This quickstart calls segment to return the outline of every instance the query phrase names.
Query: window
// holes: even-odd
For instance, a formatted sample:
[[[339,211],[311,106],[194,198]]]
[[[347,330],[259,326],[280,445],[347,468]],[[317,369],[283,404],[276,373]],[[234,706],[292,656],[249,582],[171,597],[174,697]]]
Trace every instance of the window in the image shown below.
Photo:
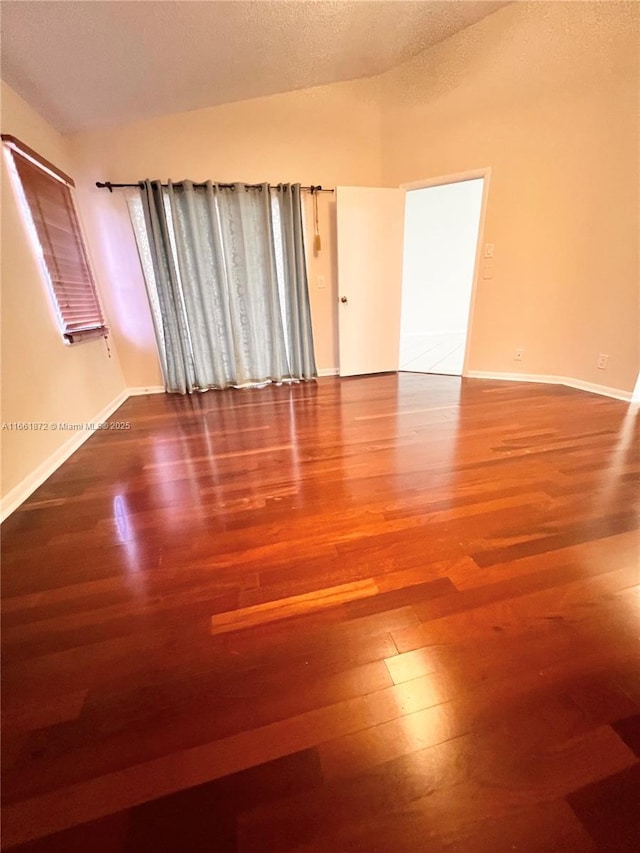
[[[63,336],[67,343],[72,344],[90,337],[104,336],[108,333],[82,235],[72,195],[73,180],[14,137],[2,135],[2,140],[10,151],[12,164],[35,234],[40,257],[46,271]]]

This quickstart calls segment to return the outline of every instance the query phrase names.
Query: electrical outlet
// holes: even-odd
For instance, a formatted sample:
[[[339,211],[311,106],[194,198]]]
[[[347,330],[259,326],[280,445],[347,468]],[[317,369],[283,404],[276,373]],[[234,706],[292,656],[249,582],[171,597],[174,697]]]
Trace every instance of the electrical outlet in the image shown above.
[[[318,275],[316,280],[317,282],[317,286],[320,290],[321,289],[325,288],[326,284],[326,280],[324,275]]]
[[[524,355],[524,349],[519,348],[515,350],[514,360],[517,361],[523,361]]]
[[[598,357],[596,365],[598,369],[604,370],[607,366],[608,358],[608,354],[600,353]]]

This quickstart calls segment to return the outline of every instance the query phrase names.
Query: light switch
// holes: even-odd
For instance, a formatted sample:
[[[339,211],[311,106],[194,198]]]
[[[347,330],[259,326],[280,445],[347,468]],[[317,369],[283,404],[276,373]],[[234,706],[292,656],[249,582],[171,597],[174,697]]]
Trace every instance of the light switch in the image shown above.
[[[317,288],[321,289],[326,287],[326,283],[325,276],[321,275],[318,275],[316,280],[317,282]]]
[[[486,245],[485,243],[484,256],[486,258],[493,258],[494,256],[494,244],[492,243],[487,243]]]

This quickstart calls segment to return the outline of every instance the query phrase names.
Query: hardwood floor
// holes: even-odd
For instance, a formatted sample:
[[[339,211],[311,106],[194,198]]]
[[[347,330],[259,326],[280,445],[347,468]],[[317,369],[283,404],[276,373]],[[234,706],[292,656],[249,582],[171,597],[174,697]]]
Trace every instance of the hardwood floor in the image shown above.
[[[99,432],[3,524],[3,848],[16,853],[263,853],[486,851],[635,851],[640,849],[639,466],[637,410],[627,404],[561,387],[399,374],[233,392],[131,398],[111,420],[131,422],[131,430]]]

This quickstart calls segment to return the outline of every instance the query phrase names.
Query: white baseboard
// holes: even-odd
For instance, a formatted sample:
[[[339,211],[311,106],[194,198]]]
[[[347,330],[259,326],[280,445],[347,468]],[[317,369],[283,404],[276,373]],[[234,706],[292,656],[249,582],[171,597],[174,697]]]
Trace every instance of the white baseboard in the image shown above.
[[[318,377],[339,376],[339,368],[335,367],[330,368],[324,368],[318,369]]]
[[[540,375],[483,371],[476,371],[472,370],[467,372],[466,376],[470,378],[488,379],[503,381],[529,382],[547,384],[562,385],[576,389],[609,397],[631,403],[633,392],[606,386],[587,382],[569,377],[549,375]]]
[[[150,394],[166,393],[166,390],[164,386],[157,385],[155,386],[145,386],[129,387],[127,390],[127,397],[136,396],[140,396]]]
[[[42,484],[90,437],[95,434],[96,430],[89,427],[72,434],[68,440],[56,450],[33,471],[2,498],[0,509],[0,521],[3,521],[13,512]],[[108,418],[125,402],[129,395],[126,389],[121,392],[91,420],[86,422],[95,426]]]

